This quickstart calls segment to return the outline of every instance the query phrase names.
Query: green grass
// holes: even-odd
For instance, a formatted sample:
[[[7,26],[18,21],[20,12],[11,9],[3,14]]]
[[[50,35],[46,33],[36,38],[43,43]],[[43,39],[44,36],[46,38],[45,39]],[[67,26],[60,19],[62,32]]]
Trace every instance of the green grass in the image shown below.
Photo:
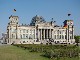
[[[25,49],[18,48],[14,46],[0,46],[0,60],[49,60],[49,58],[44,57],[40,56],[41,54],[42,53],[30,52],[27,50],[23,50]]]
[[[74,58],[68,58],[66,57],[58,59],[56,58],[50,59],[46,57],[40,56],[44,53],[41,53],[37,52],[39,53],[35,52],[28,52],[30,51],[26,49],[26,50],[23,49],[19,47],[8,45],[4,45],[6,46],[0,46],[0,60],[79,60],[79,58],[78,57]]]

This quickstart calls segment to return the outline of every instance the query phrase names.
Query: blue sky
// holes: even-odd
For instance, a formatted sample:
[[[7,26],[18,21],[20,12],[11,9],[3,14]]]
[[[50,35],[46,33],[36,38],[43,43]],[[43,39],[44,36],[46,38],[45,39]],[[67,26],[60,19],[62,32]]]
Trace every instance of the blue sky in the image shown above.
[[[19,17],[19,22],[20,24],[24,23],[25,24],[29,24],[31,21],[32,17],[35,17],[33,16],[38,15],[43,16],[46,21],[51,21],[51,19],[52,17],[55,22],[56,20],[56,24],[61,25],[63,25],[63,21],[69,19],[74,21],[75,30],[75,34],[80,35],[80,0],[0,0],[0,35],[2,32],[6,32],[6,28],[8,24],[9,20],[9,16],[12,15],[20,16]],[[16,13],[13,12],[13,9],[16,9]],[[72,16],[67,16],[68,13],[72,14],[70,15]]]

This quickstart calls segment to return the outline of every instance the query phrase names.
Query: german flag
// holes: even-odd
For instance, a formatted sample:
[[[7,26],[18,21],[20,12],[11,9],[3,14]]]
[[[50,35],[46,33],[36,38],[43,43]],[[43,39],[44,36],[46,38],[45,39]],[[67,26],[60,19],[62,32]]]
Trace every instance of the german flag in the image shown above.
[[[64,29],[65,28],[69,27],[66,25],[68,24],[64,25]]]

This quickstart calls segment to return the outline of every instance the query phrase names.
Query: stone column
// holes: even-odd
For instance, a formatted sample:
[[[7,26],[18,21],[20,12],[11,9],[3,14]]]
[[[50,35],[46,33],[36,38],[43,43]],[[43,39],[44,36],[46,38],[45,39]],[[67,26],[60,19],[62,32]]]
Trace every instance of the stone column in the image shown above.
[[[72,25],[72,39],[74,39],[74,27]]]
[[[7,33],[8,31],[7,36],[8,34],[7,39],[8,37],[7,42],[8,44],[9,42],[8,43],[9,37],[9,29],[7,27]]]
[[[38,40],[39,38],[39,28],[38,30]]]
[[[54,31],[52,29],[52,39],[54,39]]]
[[[51,30],[51,39],[52,37],[52,28]]]
[[[38,39],[38,29],[36,29],[36,39]]]
[[[73,32],[73,40],[74,38],[74,30]]]
[[[49,34],[49,38],[51,38],[51,30],[50,28]]]
[[[41,42],[42,40],[42,28],[41,30]]]
[[[58,33],[56,36],[56,39],[59,39],[57,37]]]
[[[45,39],[45,28],[44,30],[44,41]]]
[[[66,27],[66,37],[67,35],[66,39],[68,43],[68,29]]]
[[[36,28],[34,32],[35,34],[35,40],[36,38]]]
[[[48,38],[48,28],[47,30],[47,40]]]
[[[70,37],[69,32],[69,24],[68,27],[68,43],[69,41],[69,35]]]
[[[64,40],[65,38],[65,33],[64,35]]]
[[[61,38],[62,40],[63,31],[61,31]]]
[[[9,37],[10,35],[9,42],[10,44],[11,42],[12,35],[11,32],[11,28],[10,26],[10,30]]]

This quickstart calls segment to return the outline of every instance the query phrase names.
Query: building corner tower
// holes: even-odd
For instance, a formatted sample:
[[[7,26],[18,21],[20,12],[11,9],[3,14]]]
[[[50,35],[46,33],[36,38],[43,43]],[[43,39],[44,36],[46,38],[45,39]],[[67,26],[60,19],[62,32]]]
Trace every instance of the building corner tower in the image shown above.
[[[65,20],[64,23],[64,27],[66,27],[66,41],[68,44],[72,44],[75,43],[74,34],[74,27],[73,20]]]
[[[7,36],[8,34],[7,39],[8,37],[7,42],[9,44],[14,43],[17,38],[18,38],[17,35],[17,30],[19,17],[17,16],[12,16],[12,14],[9,18],[10,21],[9,22],[7,28]]]

